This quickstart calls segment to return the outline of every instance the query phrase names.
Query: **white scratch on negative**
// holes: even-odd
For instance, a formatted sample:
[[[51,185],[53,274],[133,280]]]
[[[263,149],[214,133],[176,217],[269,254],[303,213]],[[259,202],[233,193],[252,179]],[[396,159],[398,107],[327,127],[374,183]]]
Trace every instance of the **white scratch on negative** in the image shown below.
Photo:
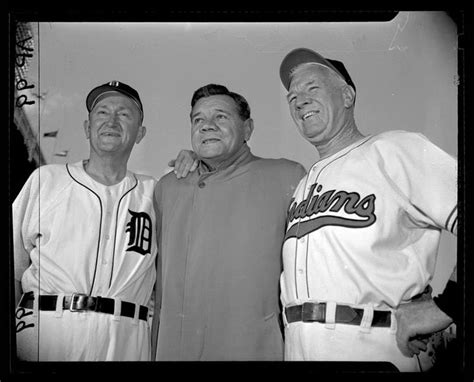
[[[397,23],[397,26],[396,31],[393,38],[391,42],[388,50],[399,49],[397,50],[403,51],[407,49],[407,45],[402,47],[395,43],[397,38],[399,37],[399,33],[401,34],[406,26],[408,22],[410,13],[407,13],[404,22],[402,26],[400,26],[400,22]]]

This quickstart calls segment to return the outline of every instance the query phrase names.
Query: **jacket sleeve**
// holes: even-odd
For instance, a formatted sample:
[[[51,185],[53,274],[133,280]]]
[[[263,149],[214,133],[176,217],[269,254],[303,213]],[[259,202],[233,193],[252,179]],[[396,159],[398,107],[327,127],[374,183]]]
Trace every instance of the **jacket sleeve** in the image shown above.
[[[151,332],[151,351],[152,349],[151,359],[153,362],[156,358],[156,353],[160,320],[161,304],[162,278],[161,263],[162,263],[161,248],[161,236],[162,214],[162,207],[161,203],[162,197],[162,182],[159,181],[155,187],[153,199],[153,205],[155,210],[156,220],[156,236],[158,252],[156,258],[156,279],[154,291],[154,308]]]

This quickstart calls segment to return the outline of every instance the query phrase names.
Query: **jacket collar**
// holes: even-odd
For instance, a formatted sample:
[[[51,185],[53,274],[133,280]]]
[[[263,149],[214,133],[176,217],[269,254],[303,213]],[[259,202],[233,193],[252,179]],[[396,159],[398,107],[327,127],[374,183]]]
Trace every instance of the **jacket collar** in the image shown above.
[[[251,152],[249,146],[245,142],[238,151],[233,155],[229,158],[219,164],[217,167],[213,168],[203,160],[199,160],[198,171],[199,175],[207,174],[218,172],[230,167],[238,167],[242,165],[251,161],[254,157]]]

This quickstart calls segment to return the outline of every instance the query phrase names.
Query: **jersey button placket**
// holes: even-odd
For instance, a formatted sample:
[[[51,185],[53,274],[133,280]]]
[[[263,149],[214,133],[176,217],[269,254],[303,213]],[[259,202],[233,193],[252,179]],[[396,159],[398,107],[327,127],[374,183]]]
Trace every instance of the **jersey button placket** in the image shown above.
[[[308,298],[306,284],[306,270],[305,272],[306,252],[307,248],[305,244],[307,238],[303,237],[298,239],[296,247],[297,257],[295,265],[295,275],[296,279],[295,281],[297,290],[297,294],[299,298]]]
[[[102,259],[101,263],[104,268],[104,278],[107,274],[106,268],[110,265],[110,247],[112,244],[110,241],[112,236],[110,231],[113,225],[112,222],[113,216],[112,212],[114,207],[111,192],[107,187],[106,192],[105,214],[104,219],[104,241],[101,255]]]

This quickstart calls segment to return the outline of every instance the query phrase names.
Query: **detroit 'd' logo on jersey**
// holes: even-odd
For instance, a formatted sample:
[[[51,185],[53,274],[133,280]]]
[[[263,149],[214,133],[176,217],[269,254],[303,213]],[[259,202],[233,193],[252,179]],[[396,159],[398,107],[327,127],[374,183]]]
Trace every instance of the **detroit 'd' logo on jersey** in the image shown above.
[[[295,219],[300,219],[311,218],[292,225],[285,234],[285,240],[292,237],[300,238],[325,226],[339,226],[351,228],[362,228],[370,226],[376,221],[375,208],[375,194],[368,195],[363,198],[357,192],[352,192],[331,190],[321,193],[323,186],[315,182],[310,188],[307,198],[298,203],[291,200],[287,218],[287,228]]]
[[[147,213],[143,212],[136,212],[129,209],[131,217],[130,221],[126,224],[126,231],[129,235],[128,246],[126,250],[128,252],[132,251],[140,253],[142,255],[150,254],[151,252],[152,226],[152,222],[150,217]]]

